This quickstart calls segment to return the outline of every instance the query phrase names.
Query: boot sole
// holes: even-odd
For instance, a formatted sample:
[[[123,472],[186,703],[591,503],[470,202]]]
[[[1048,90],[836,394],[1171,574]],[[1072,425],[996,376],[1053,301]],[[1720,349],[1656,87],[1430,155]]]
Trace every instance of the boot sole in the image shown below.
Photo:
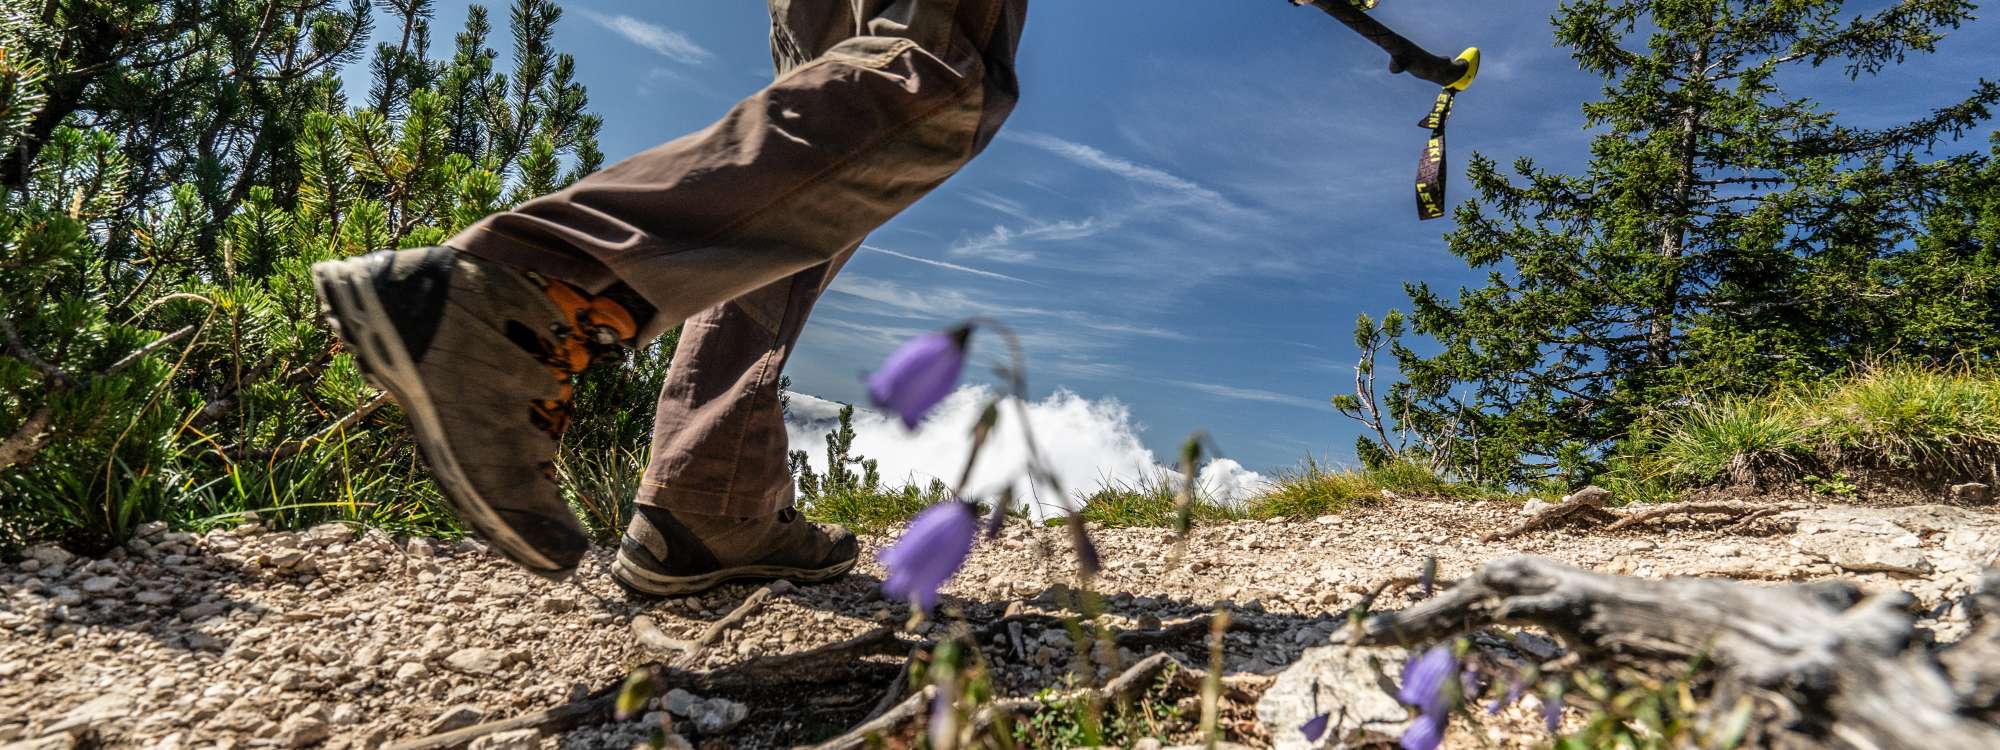
[[[725,568],[709,573],[692,576],[675,576],[654,572],[634,561],[621,549],[611,569],[611,577],[623,587],[640,594],[659,597],[678,597],[701,593],[730,582],[769,580],[783,580],[805,584],[826,582],[843,576],[857,563],[858,557],[826,568],[815,569],[770,565],[750,565]]]
[[[456,515],[505,556],[537,575],[556,581],[567,577],[575,568],[552,560],[514,531],[472,485],[461,467],[432,400],[401,337],[377,295],[373,279],[387,270],[394,256],[392,251],[380,251],[363,256],[314,264],[311,271],[320,301],[322,316],[359,364],[369,383],[390,393],[408,416],[422,456]]]

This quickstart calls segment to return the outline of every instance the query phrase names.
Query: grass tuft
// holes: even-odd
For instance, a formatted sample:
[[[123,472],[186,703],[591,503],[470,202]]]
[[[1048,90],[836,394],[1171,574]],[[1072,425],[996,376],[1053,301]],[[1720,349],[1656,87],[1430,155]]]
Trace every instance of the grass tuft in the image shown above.
[[[869,491],[841,488],[826,492],[804,505],[802,509],[806,517],[817,522],[843,524],[858,535],[879,533],[906,522],[927,507],[950,498],[952,493],[942,482],[934,481],[928,486],[908,485],[900,488]]]
[[[1801,481],[1814,488],[1844,486],[1850,473],[1895,482],[1913,480],[1926,484],[2000,477],[2000,377],[1967,368],[1941,369],[1892,364],[1875,368],[1850,378],[1812,386],[1794,387],[1755,397],[1730,397],[1685,408],[1653,429],[1636,431],[1603,481],[1620,498],[1669,499],[1684,489],[1722,485],[1766,485]]]
[[[1473,498],[1484,494],[1471,487],[1451,482],[1425,466],[1408,462],[1395,462],[1372,469],[1355,470],[1330,468],[1315,459],[1308,459],[1300,468],[1278,474],[1270,491],[1250,501],[1245,508],[1245,516],[1260,519],[1280,518],[1303,519],[1339,512],[1359,504],[1385,501],[1384,490],[1400,495],[1455,498]]]
[[[2000,446],[2000,380],[1966,371],[1897,366],[1877,369],[1830,390],[1812,410],[1811,426],[1821,440],[1823,457],[1835,463],[1882,469],[1905,470],[1942,477],[1988,472]]]
[[[1177,476],[1162,472],[1139,482],[1106,481],[1098,490],[1082,498],[1082,513],[1084,520],[1111,528],[1138,527],[1174,527],[1178,516],[1179,486],[1182,480]],[[1225,523],[1242,517],[1239,510],[1223,506],[1198,492],[1194,502],[1193,517],[1195,524]]]

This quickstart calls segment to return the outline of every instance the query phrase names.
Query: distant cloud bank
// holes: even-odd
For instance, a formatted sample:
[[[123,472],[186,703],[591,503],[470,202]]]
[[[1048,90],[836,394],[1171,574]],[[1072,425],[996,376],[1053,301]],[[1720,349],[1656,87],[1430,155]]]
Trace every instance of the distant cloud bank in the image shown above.
[[[1136,485],[1171,471],[1144,445],[1128,408],[1116,399],[1090,400],[1063,389],[1026,407],[1037,444],[1056,475],[1073,496],[1110,484]],[[944,401],[914,433],[893,418],[857,407],[854,419],[854,452],[877,461],[885,484],[924,484],[935,478],[951,484],[962,470],[970,447],[970,430],[991,390],[984,386],[963,386]],[[971,495],[990,498],[1011,481],[1017,498],[1038,498],[1046,513],[1072,501],[1035,493],[1024,477],[1027,457],[1015,411],[1006,409],[970,481]],[[836,426],[840,404],[795,392],[792,396],[788,433],[793,450],[806,450],[816,471],[825,469],[824,436]],[[1205,464],[1197,478],[1207,496],[1223,502],[1239,502],[1268,488],[1268,479],[1232,460],[1222,459]]]

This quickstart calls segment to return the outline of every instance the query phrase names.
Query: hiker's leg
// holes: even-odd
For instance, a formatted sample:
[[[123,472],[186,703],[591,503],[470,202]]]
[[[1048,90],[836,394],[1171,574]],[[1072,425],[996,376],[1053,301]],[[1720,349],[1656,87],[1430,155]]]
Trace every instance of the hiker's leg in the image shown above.
[[[781,66],[807,52],[815,53],[706,129],[633,156],[554,193],[481,220],[447,244],[475,256],[542,273],[597,292],[622,281],[658,310],[642,327],[643,341],[702,311],[830,261],[955,172],[987,144],[1018,98],[1013,59],[1027,0],[786,0],[773,3],[774,43]]]
[[[678,347],[661,394],[655,424],[650,464],[635,503],[693,513],[747,517],[772,514],[792,503],[794,490],[788,464],[788,438],[779,401],[779,376],[817,299],[851,253],[851,248],[834,259],[692,317],[682,327]]]
[[[955,153],[919,144],[893,147],[870,162],[832,167],[853,175],[806,188],[874,193],[814,207],[844,213],[864,204],[881,218],[808,238],[812,242],[843,241],[827,259],[686,319],[656,416],[652,457],[612,576],[631,589],[657,595],[687,594],[745,574],[820,581],[844,573],[859,554],[852,536],[843,529],[806,523],[791,508],[793,489],[778,385],[781,371],[814,304],[866,232],[943,179],[988,142],[1014,102],[1012,58],[1023,2],[772,2],[772,46],[780,87],[891,33],[895,39],[953,39],[922,45],[926,49],[947,49],[976,42],[963,29],[984,27],[988,49],[978,53],[979,97],[952,94],[957,114],[945,114],[963,147]],[[902,174],[897,164],[911,158],[938,160]],[[972,59],[961,50],[940,56]]]

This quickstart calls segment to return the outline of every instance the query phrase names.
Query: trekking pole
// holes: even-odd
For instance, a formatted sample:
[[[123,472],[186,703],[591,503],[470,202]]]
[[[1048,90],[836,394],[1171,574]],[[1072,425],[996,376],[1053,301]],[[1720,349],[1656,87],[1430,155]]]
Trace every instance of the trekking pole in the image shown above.
[[[1481,55],[1477,47],[1469,47],[1456,58],[1446,58],[1431,53],[1387,27],[1366,13],[1376,5],[1376,0],[1290,0],[1295,5],[1310,5],[1323,11],[1388,53],[1391,73],[1407,73],[1443,87],[1430,113],[1419,124],[1432,132],[1420,161],[1416,186],[1419,219],[1433,219],[1444,215],[1445,126],[1456,94],[1466,89],[1477,76]]]

